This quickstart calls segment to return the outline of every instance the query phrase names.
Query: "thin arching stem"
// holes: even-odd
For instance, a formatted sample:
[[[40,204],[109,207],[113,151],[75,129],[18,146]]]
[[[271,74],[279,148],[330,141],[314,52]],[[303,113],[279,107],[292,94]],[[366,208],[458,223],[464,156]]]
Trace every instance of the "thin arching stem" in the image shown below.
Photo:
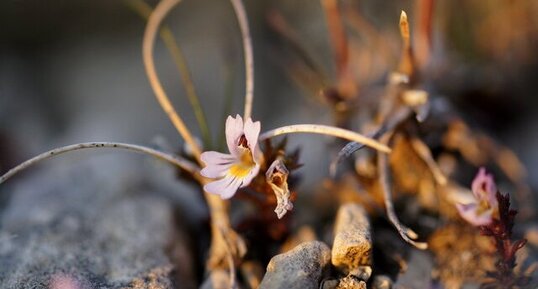
[[[9,171],[0,177],[0,184],[4,182],[16,174],[27,168],[28,168],[40,162],[58,155],[73,151],[85,149],[106,148],[122,149],[147,154],[157,158],[171,163],[193,174],[197,174],[198,168],[190,162],[173,155],[158,151],[148,147],[132,144],[109,142],[89,142],[87,143],[83,143],[75,144],[53,149],[36,156],[22,163]]]
[[[259,139],[262,141],[274,137],[281,135],[295,133],[310,133],[319,134],[337,137],[351,141],[359,143],[363,143],[364,145],[385,153],[390,153],[391,149],[387,146],[373,139],[357,133],[345,129],[329,126],[323,125],[303,124],[294,125],[286,126],[274,129],[266,132],[260,135]]]
[[[349,59],[348,44],[347,36],[345,32],[344,26],[342,21],[342,17],[339,5],[339,1],[335,0],[322,0],[321,2],[326,14],[327,19],[327,23],[332,44],[334,52],[333,52],[336,65],[338,73],[338,75],[342,75],[344,73]]]
[[[181,80],[185,89],[187,97],[190,103],[198,123],[204,144],[208,147],[211,145],[211,135],[207,124],[206,117],[199,100],[199,97],[196,91],[187,62],[169,26],[163,25],[159,32],[160,36],[171,55],[180,74]],[[127,5],[144,19],[148,19],[152,11],[152,7],[143,0],[124,0]]]
[[[427,145],[421,140],[419,138],[413,137],[411,140],[411,144],[414,150],[429,168],[435,180],[439,185],[443,186],[447,184],[447,179],[433,157],[431,152]]]
[[[246,85],[244,112],[244,119],[247,119],[251,117],[252,107],[253,103],[254,81],[254,64],[251,35],[250,35],[248,21],[245,9],[241,0],[231,0],[240,28],[243,42],[243,44],[245,63]]]
[[[162,0],[157,6],[150,16],[145,30],[143,42],[143,59],[149,81],[159,103],[173,124],[185,141],[191,148],[197,160],[200,162],[201,149],[195,141],[191,133],[181,118],[173,107],[158,77],[155,67],[153,56],[154,44],[157,32],[160,24],[170,10],[182,0]]]
[[[394,209],[392,198],[392,190],[390,186],[389,179],[389,171],[387,157],[385,154],[379,153],[377,155],[377,163],[379,180],[384,197],[384,200],[387,217],[397,230],[400,235],[405,241],[419,249],[427,249],[428,245],[427,243],[419,242],[413,240],[418,238],[418,236],[414,231],[400,223],[398,218]],[[382,138],[383,143],[388,143],[392,133],[386,133]]]
[[[225,247],[227,255],[226,257],[228,265],[230,283],[229,288],[232,289],[237,289],[236,280],[236,270],[235,266],[234,257],[230,249],[233,245],[229,243],[229,241],[225,239],[226,246]],[[225,234],[224,230],[220,227],[220,232],[221,234]]]

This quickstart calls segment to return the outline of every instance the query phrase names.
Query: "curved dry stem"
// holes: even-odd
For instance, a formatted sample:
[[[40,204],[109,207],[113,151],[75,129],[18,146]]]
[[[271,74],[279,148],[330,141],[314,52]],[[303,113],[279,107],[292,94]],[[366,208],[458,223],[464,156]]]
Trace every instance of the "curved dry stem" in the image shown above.
[[[235,289],[237,288],[236,283],[236,271],[234,257],[231,251],[231,243],[230,245],[226,239],[225,238],[227,256],[226,258],[228,263],[229,269],[230,289]],[[225,234],[224,230],[221,229],[220,231],[223,236]]]
[[[143,42],[143,59],[148,79],[159,103],[173,124],[185,141],[191,148],[194,153],[195,158],[200,162],[201,149],[195,141],[192,135],[181,118],[174,109],[157,75],[153,58],[154,42],[155,42],[156,34],[160,24],[170,10],[182,0],[162,0],[157,6],[150,16],[145,30]]]
[[[411,144],[414,150],[425,163],[428,167],[437,183],[442,186],[447,185],[447,179],[433,157],[430,150],[426,144],[421,140],[415,137],[411,138]]]
[[[244,113],[244,119],[247,119],[251,117],[252,107],[253,102],[254,82],[254,63],[252,46],[252,42],[249,29],[248,21],[245,9],[241,0],[231,0],[240,28],[242,36],[244,53],[245,63],[246,85]]]
[[[414,246],[419,249],[426,250],[429,244],[422,242],[417,242],[413,240],[418,238],[418,236],[414,231],[401,224],[395,212],[392,199],[392,195],[391,190],[388,179],[389,177],[387,158],[385,154],[379,153],[377,155],[377,161],[379,180],[384,197],[384,201],[386,209],[386,213],[389,220],[394,226],[397,230],[401,237],[408,243]],[[387,143],[390,138],[390,134],[386,134],[382,139],[383,143]]]
[[[391,149],[387,146],[373,139],[363,135],[345,129],[329,126],[323,125],[303,124],[294,125],[286,126],[274,129],[266,132],[260,135],[259,139],[261,141],[277,136],[286,134],[297,133],[310,133],[319,134],[337,137],[351,141],[364,144],[365,145],[372,148],[385,153],[390,153]]]
[[[200,103],[198,95],[196,92],[193,80],[185,58],[182,51],[177,42],[169,26],[163,25],[159,32],[160,36],[171,55],[180,74],[181,80],[185,89],[187,97],[190,103],[198,123],[204,144],[207,146],[211,146],[211,137],[205,114]],[[148,19],[152,12],[152,7],[143,0],[124,0],[127,5],[144,19]]]
[[[408,117],[411,111],[408,107],[404,107],[395,111],[393,116],[385,121],[381,126],[381,127],[369,135],[367,136],[373,139],[377,139],[388,131],[391,131],[403,121]],[[349,157],[354,153],[364,147],[364,144],[359,143],[355,142],[350,142],[343,147],[340,151],[337,156],[332,162],[330,166],[330,173],[331,177],[335,177],[337,172],[338,166],[343,160]]]
[[[321,3],[325,11],[331,44],[333,46],[333,50],[334,58],[337,69],[338,75],[341,76],[345,71],[349,58],[348,46],[348,42],[343,23],[339,5],[337,0],[322,0]]]
[[[228,210],[229,204],[220,198],[220,196],[206,192],[203,193],[210,210],[211,226],[212,235],[209,256],[206,265],[208,269],[225,268],[228,258],[229,251],[233,257],[234,261],[239,261],[246,253],[247,249],[243,238],[234,231],[231,225]],[[201,181],[202,185],[207,183],[209,179],[202,179]]]
[[[0,184],[4,182],[21,171],[49,158],[65,153],[78,150],[100,148],[108,148],[123,149],[133,151],[150,155],[157,158],[171,163],[193,174],[197,174],[198,168],[193,164],[188,161],[173,155],[158,151],[148,147],[131,144],[110,142],[89,142],[87,143],[83,143],[75,144],[53,149],[32,158],[22,163],[9,171],[0,177]]]

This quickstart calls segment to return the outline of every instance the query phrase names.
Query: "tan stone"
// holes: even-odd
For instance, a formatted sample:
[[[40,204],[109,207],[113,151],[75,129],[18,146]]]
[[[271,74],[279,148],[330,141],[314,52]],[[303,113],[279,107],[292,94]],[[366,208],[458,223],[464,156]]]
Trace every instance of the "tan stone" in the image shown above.
[[[335,236],[332,251],[332,264],[344,274],[348,274],[362,267],[371,265],[372,243],[369,221],[365,211],[359,204],[349,203],[341,206],[337,214],[334,232]]]

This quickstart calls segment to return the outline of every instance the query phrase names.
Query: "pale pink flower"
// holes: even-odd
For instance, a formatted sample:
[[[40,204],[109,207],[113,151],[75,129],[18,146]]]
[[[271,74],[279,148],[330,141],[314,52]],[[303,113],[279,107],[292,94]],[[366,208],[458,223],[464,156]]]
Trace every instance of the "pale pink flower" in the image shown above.
[[[493,215],[498,208],[498,203],[496,197],[497,190],[495,182],[491,174],[487,174],[485,168],[480,168],[478,173],[472,183],[472,191],[474,198],[470,203],[464,204],[455,204],[459,212],[460,216],[473,225],[478,226],[489,225],[492,221]]]
[[[205,163],[205,167],[200,172],[202,176],[218,180],[205,185],[204,190],[211,193],[220,195],[224,200],[232,197],[238,189],[249,185],[253,178],[258,174],[263,157],[258,145],[258,138],[261,127],[260,122],[253,122],[249,117],[244,123],[242,117],[238,115],[234,118],[229,116],[226,121],[225,129],[227,145],[230,154],[225,154],[214,151],[203,152],[200,159]]]

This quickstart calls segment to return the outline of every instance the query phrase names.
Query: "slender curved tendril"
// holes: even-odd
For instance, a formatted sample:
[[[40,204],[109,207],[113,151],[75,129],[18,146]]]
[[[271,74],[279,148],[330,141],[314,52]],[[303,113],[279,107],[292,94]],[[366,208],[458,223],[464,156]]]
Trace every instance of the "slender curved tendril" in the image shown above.
[[[211,137],[205,114],[200,103],[198,94],[197,94],[186,59],[171,30],[168,26],[163,25],[159,33],[162,40],[170,53],[175,64],[179,72],[188,99],[190,103],[199,126],[202,137],[205,147],[211,147]],[[143,18],[147,20],[151,14],[153,8],[143,0],[124,0],[125,3],[135,12]]]
[[[252,42],[250,34],[246,12],[243,4],[241,0],[231,0],[240,28],[242,36],[245,62],[246,86],[245,98],[244,111],[244,119],[247,119],[251,117],[252,107],[253,103],[254,81],[254,62],[253,55]]]
[[[375,149],[382,152],[390,154],[391,150],[388,146],[366,136],[341,128],[323,125],[303,124],[299,124],[295,125],[286,126],[274,129],[266,132],[260,135],[259,139],[262,141],[274,137],[281,135],[295,133],[310,133],[319,134],[337,137],[358,143],[362,143],[367,146]]]
[[[165,17],[174,6],[178,4],[181,0],[164,0],[159,3],[151,14],[148,21],[144,35],[142,54],[147,76],[152,88],[159,103],[173,124],[185,141],[191,148],[196,159],[201,163],[200,158],[201,150],[187,127],[172,105],[158,77],[155,67],[153,56],[154,44],[157,32],[161,23]]]
[[[18,173],[40,162],[64,153],[85,149],[108,148],[128,150],[146,154],[171,163],[193,174],[196,174],[198,170],[197,166],[177,156],[166,153],[147,147],[133,144],[109,142],[90,142],[86,143],[82,143],[70,145],[53,149],[36,156],[16,166],[0,177],[0,184],[4,182]]]

